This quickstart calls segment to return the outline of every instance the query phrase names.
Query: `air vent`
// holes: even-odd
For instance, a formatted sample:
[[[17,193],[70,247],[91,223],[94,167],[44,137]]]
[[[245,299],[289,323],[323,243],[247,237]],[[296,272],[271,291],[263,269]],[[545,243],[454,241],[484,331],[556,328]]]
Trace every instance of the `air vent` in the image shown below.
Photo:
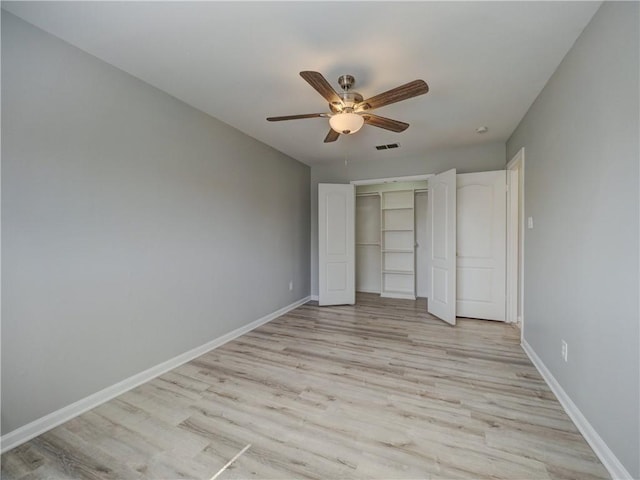
[[[381,150],[394,149],[399,147],[400,146],[399,143],[395,143],[391,144],[381,145],[375,146],[376,150]]]

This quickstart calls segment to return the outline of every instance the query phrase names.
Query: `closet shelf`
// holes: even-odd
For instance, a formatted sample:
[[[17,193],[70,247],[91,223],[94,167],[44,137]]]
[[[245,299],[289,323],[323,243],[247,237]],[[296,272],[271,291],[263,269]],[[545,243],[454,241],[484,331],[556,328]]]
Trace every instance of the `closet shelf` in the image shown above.
[[[382,229],[383,232],[412,232],[415,230],[413,229],[404,229],[396,228],[394,229]]]
[[[415,208],[411,207],[382,207],[382,210],[412,210]]]
[[[414,249],[384,249],[383,248],[382,253],[414,253]]]
[[[358,242],[357,241],[356,246],[379,246],[381,245],[380,242]]]

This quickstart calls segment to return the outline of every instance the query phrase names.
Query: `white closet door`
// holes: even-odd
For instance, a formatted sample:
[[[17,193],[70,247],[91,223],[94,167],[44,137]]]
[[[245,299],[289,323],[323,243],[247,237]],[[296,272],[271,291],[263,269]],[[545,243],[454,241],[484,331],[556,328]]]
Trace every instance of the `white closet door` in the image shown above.
[[[428,178],[428,213],[427,220],[429,232],[429,246],[428,265],[430,290],[428,297],[428,312],[453,325],[456,323],[456,184],[456,169]]]
[[[318,184],[319,254],[319,305],[355,304],[355,189],[354,185],[332,184]]]
[[[506,171],[492,171],[457,175],[457,315],[461,317],[505,321],[506,283]]]

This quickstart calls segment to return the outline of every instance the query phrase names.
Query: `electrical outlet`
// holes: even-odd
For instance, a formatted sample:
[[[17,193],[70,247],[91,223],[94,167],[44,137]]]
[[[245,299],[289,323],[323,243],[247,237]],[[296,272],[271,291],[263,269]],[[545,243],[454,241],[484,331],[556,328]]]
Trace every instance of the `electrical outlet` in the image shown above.
[[[290,281],[289,284],[289,291],[293,291],[293,281]]]
[[[527,220],[527,225],[528,229],[533,229],[533,217],[529,216]]]
[[[563,360],[566,362],[568,361],[568,345],[566,341],[562,340],[562,347],[561,352]]]

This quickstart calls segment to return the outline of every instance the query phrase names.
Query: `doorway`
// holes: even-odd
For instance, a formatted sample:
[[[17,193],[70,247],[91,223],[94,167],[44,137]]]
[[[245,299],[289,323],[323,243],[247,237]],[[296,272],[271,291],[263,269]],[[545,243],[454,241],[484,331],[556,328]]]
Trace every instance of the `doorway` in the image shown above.
[[[356,292],[377,293],[384,297],[410,299],[427,295],[425,253],[427,245],[426,226],[427,176],[419,176],[394,179],[383,179],[376,181],[351,182],[356,185]]]

